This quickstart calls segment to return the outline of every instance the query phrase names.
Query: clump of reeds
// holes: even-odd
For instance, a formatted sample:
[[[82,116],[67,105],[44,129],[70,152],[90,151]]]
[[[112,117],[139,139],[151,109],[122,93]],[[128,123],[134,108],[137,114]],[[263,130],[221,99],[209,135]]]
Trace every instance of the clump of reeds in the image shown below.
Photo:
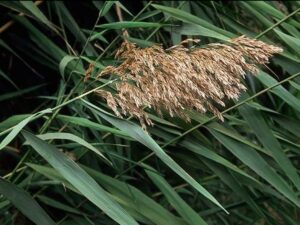
[[[117,58],[124,60],[118,67],[107,66],[97,77],[109,74],[114,74],[119,76],[119,81],[115,83],[116,87],[116,93],[111,93],[103,90],[96,92],[101,96],[106,99],[108,105],[114,112],[117,116],[128,115],[138,118],[141,124],[145,129],[146,124],[151,125],[152,123],[144,109],[146,107],[153,108],[160,116],[164,110],[171,116],[178,116],[188,121],[190,120],[186,112],[193,109],[202,113],[209,111],[216,115],[222,120],[223,118],[215,104],[225,106],[224,99],[237,99],[241,91],[247,89],[241,82],[241,77],[244,77],[246,73],[256,74],[258,70],[256,64],[263,64],[268,63],[268,59],[275,53],[281,52],[282,48],[267,44],[261,41],[250,39],[244,36],[239,37],[229,40],[227,44],[214,43],[201,48],[192,47],[188,48],[183,45],[190,40],[184,41],[180,44],[165,50],[161,46],[157,45],[142,49],[137,47],[135,44],[125,41],[118,50],[116,54]]]

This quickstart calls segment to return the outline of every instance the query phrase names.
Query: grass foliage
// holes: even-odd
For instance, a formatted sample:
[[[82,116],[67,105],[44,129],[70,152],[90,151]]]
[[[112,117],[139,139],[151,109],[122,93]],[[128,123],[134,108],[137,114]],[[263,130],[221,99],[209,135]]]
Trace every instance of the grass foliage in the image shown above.
[[[110,224],[133,225],[137,224],[158,225],[208,225],[218,224],[297,225],[300,220],[300,174],[300,128],[300,1],[234,1],[230,2],[198,1],[141,1],[136,5],[130,1],[103,1],[85,2],[39,1],[0,1],[3,16],[9,23],[1,27],[0,46],[7,60],[0,70],[1,83],[8,87],[0,96],[2,104],[0,130],[1,137],[0,150],[0,225],[25,224],[52,225],[91,225]],[[152,109],[146,109],[150,119],[155,124],[144,131],[137,120],[131,117],[122,119],[116,117],[103,99],[94,94],[100,90],[114,92],[115,76],[96,77],[105,66],[121,64],[113,56],[125,38],[142,48],[158,43],[167,48],[186,38],[201,38],[200,46],[215,42],[224,42],[241,35],[258,39],[270,44],[282,47],[284,51],[271,59],[271,63],[261,67],[257,76],[246,75],[244,83],[248,89],[240,96],[239,100],[226,102],[227,108],[219,108],[224,119],[223,123],[214,115],[189,112],[191,123],[165,115],[162,119]],[[94,65],[90,72],[88,81],[83,81],[90,63]],[[16,112],[9,110],[10,105],[15,105]]]

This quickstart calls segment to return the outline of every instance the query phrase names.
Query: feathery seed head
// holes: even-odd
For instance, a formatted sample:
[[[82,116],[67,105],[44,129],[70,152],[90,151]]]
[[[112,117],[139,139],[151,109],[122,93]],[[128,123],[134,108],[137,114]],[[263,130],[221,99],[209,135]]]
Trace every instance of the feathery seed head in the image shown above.
[[[241,91],[243,91],[247,88],[242,84],[241,79],[248,72],[256,74],[259,68],[253,63],[260,64],[265,64],[273,54],[281,52],[282,48],[267,44],[261,41],[250,39],[244,36],[237,37],[239,38],[230,39],[228,45],[218,43],[210,44],[204,48],[187,48],[182,45],[191,41],[197,44],[200,40],[186,40],[177,45],[165,50],[159,45],[155,45],[144,49],[138,48],[135,44],[125,41],[118,50],[115,57],[124,60],[118,67],[108,66],[98,75],[98,77],[109,74],[115,74],[121,78],[116,84],[116,95],[103,90],[96,92],[106,100],[108,105],[114,112],[118,116],[127,115],[132,116],[138,119],[144,128],[152,123],[143,107],[153,108],[160,115],[162,115],[162,110],[167,111],[170,116],[178,116],[188,121],[190,120],[187,114],[187,110],[195,110],[202,113],[209,111],[223,120],[222,116],[215,105],[225,106],[224,100],[229,99],[237,99]]]

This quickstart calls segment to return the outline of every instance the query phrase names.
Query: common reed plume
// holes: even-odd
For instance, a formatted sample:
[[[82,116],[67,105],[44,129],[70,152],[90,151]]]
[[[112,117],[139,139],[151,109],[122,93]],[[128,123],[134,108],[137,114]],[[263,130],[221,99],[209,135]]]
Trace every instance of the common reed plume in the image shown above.
[[[119,81],[115,83],[116,93],[101,90],[96,92],[106,100],[108,105],[114,112],[119,117],[130,115],[138,119],[144,128],[152,123],[144,109],[145,107],[152,108],[161,116],[165,110],[171,117],[178,116],[189,122],[190,120],[187,113],[190,110],[195,110],[201,113],[209,111],[223,120],[222,116],[215,104],[225,107],[224,100],[229,99],[237,99],[241,91],[243,91],[247,88],[242,84],[241,79],[248,71],[252,74],[256,74],[258,70],[256,64],[263,64],[268,63],[268,59],[275,53],[281,52],[282,48],[267,44],[261,41],[250,39],[244,36],[228,40],[228,44],[213,43],[201,48],[192,47],[188,48],[183,45],[190,40],[184,41],[177,45],[165,50],[159,45],[155,45],[144,49],[138,48],[135,44],[125,41],[118,50],[115,57],[124,61],[118,67],[108,66],[98,75],[98,77],[110,74],[114,74],[119,76]]]

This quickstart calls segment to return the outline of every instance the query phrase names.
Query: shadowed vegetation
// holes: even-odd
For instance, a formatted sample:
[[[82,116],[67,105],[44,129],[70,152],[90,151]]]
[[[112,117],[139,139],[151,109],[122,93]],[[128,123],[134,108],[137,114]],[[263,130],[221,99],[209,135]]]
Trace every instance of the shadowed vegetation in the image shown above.
[[[0,110],[0,225],[106,225],[110,224],[133,225],[137,224],[156,225],[217,225],[221,224],[294,225],[300,222],[300,179],[299,175],[300,159],[300,1],[143,1],[75,1],[0,1],[1,17],[1,36],[0,99],[2,106]]]

